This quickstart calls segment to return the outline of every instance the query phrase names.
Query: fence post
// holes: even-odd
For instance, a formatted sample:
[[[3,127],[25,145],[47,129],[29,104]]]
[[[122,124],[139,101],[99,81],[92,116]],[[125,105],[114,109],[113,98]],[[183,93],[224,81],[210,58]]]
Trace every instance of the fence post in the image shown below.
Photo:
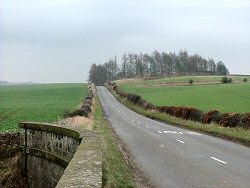
[[[25,127],[25,139],[24,148],[25,162],[25,175],[27,175],[27,170],[28,172],[27,165],[27,130]]]

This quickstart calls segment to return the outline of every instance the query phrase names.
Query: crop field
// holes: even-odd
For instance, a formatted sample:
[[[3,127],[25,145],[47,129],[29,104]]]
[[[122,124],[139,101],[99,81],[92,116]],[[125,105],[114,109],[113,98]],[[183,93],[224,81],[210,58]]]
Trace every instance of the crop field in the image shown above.
[[[63,116],[64,112],[68,110],[72,110],[80,104],[82,99],[86,96],[87,90],[87,84],[37,84],[35,85],[20,85],[0,86],[0,131],[14,130],[18,128],[18,123],[24,121],[34,121],[49,122],[53,122],[57,120]]]
[[[178,86],[155,86],[152,84],[147,82],[152,82],[152,80],[149,81],[143,81],[147,88],[141,84],[136,84],[136,82],[130,83],[132,82],[117,82],[121,89],[123,91],[140,95],[145,99],[150,102],[156,105],[177,106],[187,106],[197,108],[204,111],[208,111],[214,109],[218,110],[222,112],[237,112],[241,113],[246,112],[250,112],[250,82],[240,83],[224,84],[202,85]],[[158,80],[153,80],[156,82]]]

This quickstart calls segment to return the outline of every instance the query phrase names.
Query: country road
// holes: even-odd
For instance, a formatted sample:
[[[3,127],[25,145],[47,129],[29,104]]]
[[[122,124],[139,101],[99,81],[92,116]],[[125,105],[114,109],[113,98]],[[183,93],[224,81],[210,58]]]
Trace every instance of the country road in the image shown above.
[[[98,94],[106,116],[119,137],[126,145],[137,165],[153,183],[156,187],[169,188],[221,187],[244,188],[250,187],[250,148],[218,138],[176,127],[149,119],[130,110],[120,103],[110,94],[106,88],[102,87],[97,87]]]

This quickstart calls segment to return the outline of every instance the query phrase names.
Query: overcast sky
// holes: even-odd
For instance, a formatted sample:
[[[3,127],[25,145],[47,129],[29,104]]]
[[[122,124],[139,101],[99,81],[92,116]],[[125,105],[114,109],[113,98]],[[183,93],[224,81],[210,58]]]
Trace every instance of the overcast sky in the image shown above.
[[[179,50],[186,50],[191,54],[197,53],[204,57],[223,61],[229,69],[231,73],[250,74],[250,0],[131,0],[6,0],[0,0],[0,80],[6,80],[14,82],[21,81],[46,82],[85,82],[88,77],[89,66],[93,63],[102,63],[117,55],[120,60],[122,53],[135,52],[150,53],[154,50],[170,52],[179,52]]]

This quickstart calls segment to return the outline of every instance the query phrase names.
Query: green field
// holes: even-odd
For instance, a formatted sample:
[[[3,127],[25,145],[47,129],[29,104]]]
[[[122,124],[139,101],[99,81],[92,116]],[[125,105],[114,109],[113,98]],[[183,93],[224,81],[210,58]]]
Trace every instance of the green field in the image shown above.
[[[126,84],[144,87],[149,87],[157,85],[171,84],[188,83],[189,80],[192,79],[194,84],[210,83],[221,82],[221,80],[223,76],[173,76],[169,77],[166,77],[158,79],[147,80],[139,79],[134,79],[120,80],[116,82],[119,84]],[[250,81],[250,76],[227,76],[228,78],[232,78],[233,82],[243,82],[243,78],[247,78],[248,81]]]
[[[139,94],[145,99],[150,102],[156,105],[179,106],[187,106],[194,107],[200,109],[204,111],[208,111],[214,109],[216,109],[222,112],[250,112],[250,82],[242,83],[225,84],[203,85],[181,86],[155,86],[151,84],[152,80],[149,81],[143,81],[144,85],[129,82],[117,82],[120,86],[121,90],[126,92]],[[145,85],[152,85],[149,87],[145,87]],[[204,77],[201,79],[205,79],[208,77]],[[158,82],[155,79],[154,82]],[[182,77],[179,79],[183,79]]]
[[[61,118],[66,110],[72,110],[80,104],[82,99],[86,96],[87,90],[87,84],[37,84],[35,85],[22,85],[0,86],[0,131],[14,130],[18,128],[18,123],[22,121],[34,121],[49,122],[53,122]]]

